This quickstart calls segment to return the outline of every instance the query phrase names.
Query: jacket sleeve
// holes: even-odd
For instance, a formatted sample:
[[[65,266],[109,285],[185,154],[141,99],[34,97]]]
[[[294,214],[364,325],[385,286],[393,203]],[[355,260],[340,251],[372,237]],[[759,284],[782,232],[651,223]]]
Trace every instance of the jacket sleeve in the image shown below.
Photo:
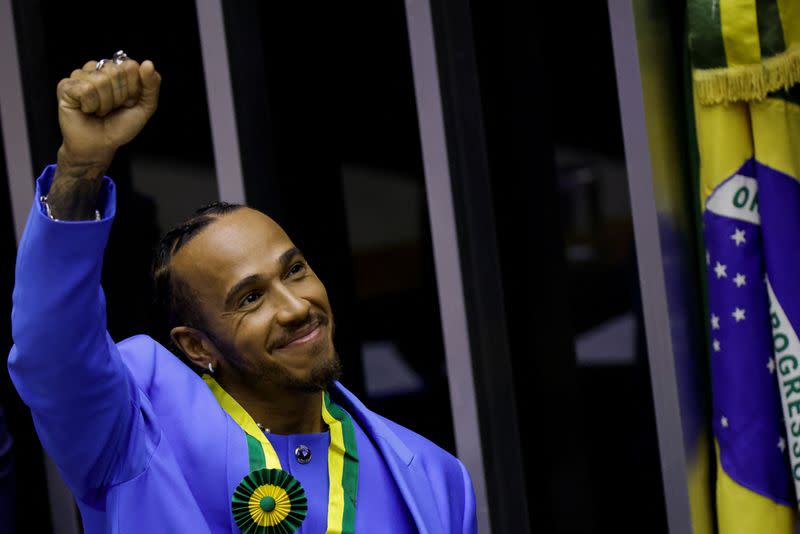
[[[113,181],[104,177],[98,203],[101,221],[52,221],[44,212],[38,199],[49,190],[55,168],[50,165],[37,181],[36,195],[18,251],[12,315],[12,332],[14,343],[8,362],[11,377],[21,397],[30,408],[41,441],[60,469],[67,483],[78,497],[87,497],[93,493],[136,476],[146,467],[159,434],[142,408],[143,397],[106,330],[105,298],[100,284],[103,254],[115,213],[115,194]]]

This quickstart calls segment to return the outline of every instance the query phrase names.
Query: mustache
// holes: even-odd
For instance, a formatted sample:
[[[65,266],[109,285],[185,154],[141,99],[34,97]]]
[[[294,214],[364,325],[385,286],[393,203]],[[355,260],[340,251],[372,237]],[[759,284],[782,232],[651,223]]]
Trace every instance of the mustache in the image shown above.
[[[312,326],[317,324],[323,326],[328,324],[329,320],[326,314],[316,311],[311,311],[306,318],[281,328],[281,331],[274,341],[270,343],[268,349],[271,351],[277,348],[283,347],[289,343],[301,332],[312,329]]]

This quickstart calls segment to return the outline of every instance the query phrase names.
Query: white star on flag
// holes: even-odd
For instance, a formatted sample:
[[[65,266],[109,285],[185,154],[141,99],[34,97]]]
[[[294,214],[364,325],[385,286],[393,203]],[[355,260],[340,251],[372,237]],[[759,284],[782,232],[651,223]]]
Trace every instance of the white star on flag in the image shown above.
[[[712,344],[713,346],[713,350],[716,352],[720,352],[721,348],[720,342],[718,339],[714,339]]]
[[[727,277],[727,273],[726,272],[727,266],[717,261],[714,270],[718,279],[723,277]]]
[[[736,228],[734,233],[729,237],[736,243],[737,247],[746,242],[745,233],[745,231],[740,229]]]
[[[729,424],[728,419],[724,416],[722,416],[720,422],[722,427],[724,428],[728,428]]]
[[[782,437],[781,437],[777,445],[779,449],[783,452],[785,451],[786,447],[786,442],[784,438]]]
[[[745,275],[741,273],[737,273],[733,281],[736,284],[737,288],[741,288],[742,286],[746,285],[746,277]]]
[[[773,358],[770,358],[768,361],[767,367],[769,370],[770,374],[774,374],[775,368],[775,362]]]
[[[720,322],[719,324],[720,319],[719,317],[712,313],[711,316],[711,325],[713,330],[719,330],[720,328]]]
[[[733,313],[731,314],[734,319],[735,319],[737,323],[743,320],[745,320],[745,310],[737,307]]]

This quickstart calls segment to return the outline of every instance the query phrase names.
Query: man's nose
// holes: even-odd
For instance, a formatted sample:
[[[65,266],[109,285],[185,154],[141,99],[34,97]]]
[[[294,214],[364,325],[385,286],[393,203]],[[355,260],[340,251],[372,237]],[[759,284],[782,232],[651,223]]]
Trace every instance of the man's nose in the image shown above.
[[[279,323],[286,325],[298,322],[306,319],[310,312],[311,305],[309,301],[294,294],[290,289],[283,285],[280,285],[280,289],[275,294],[279,298],[278,311],[276,318]]]

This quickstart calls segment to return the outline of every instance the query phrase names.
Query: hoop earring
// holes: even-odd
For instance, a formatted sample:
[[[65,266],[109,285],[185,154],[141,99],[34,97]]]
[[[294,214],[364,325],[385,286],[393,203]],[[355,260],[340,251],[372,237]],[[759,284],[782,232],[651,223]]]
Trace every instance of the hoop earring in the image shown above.
[[[208,371],[212,374],[214,374],[215,371],[213,366],[211,362],[209,362],[208,365]]]

